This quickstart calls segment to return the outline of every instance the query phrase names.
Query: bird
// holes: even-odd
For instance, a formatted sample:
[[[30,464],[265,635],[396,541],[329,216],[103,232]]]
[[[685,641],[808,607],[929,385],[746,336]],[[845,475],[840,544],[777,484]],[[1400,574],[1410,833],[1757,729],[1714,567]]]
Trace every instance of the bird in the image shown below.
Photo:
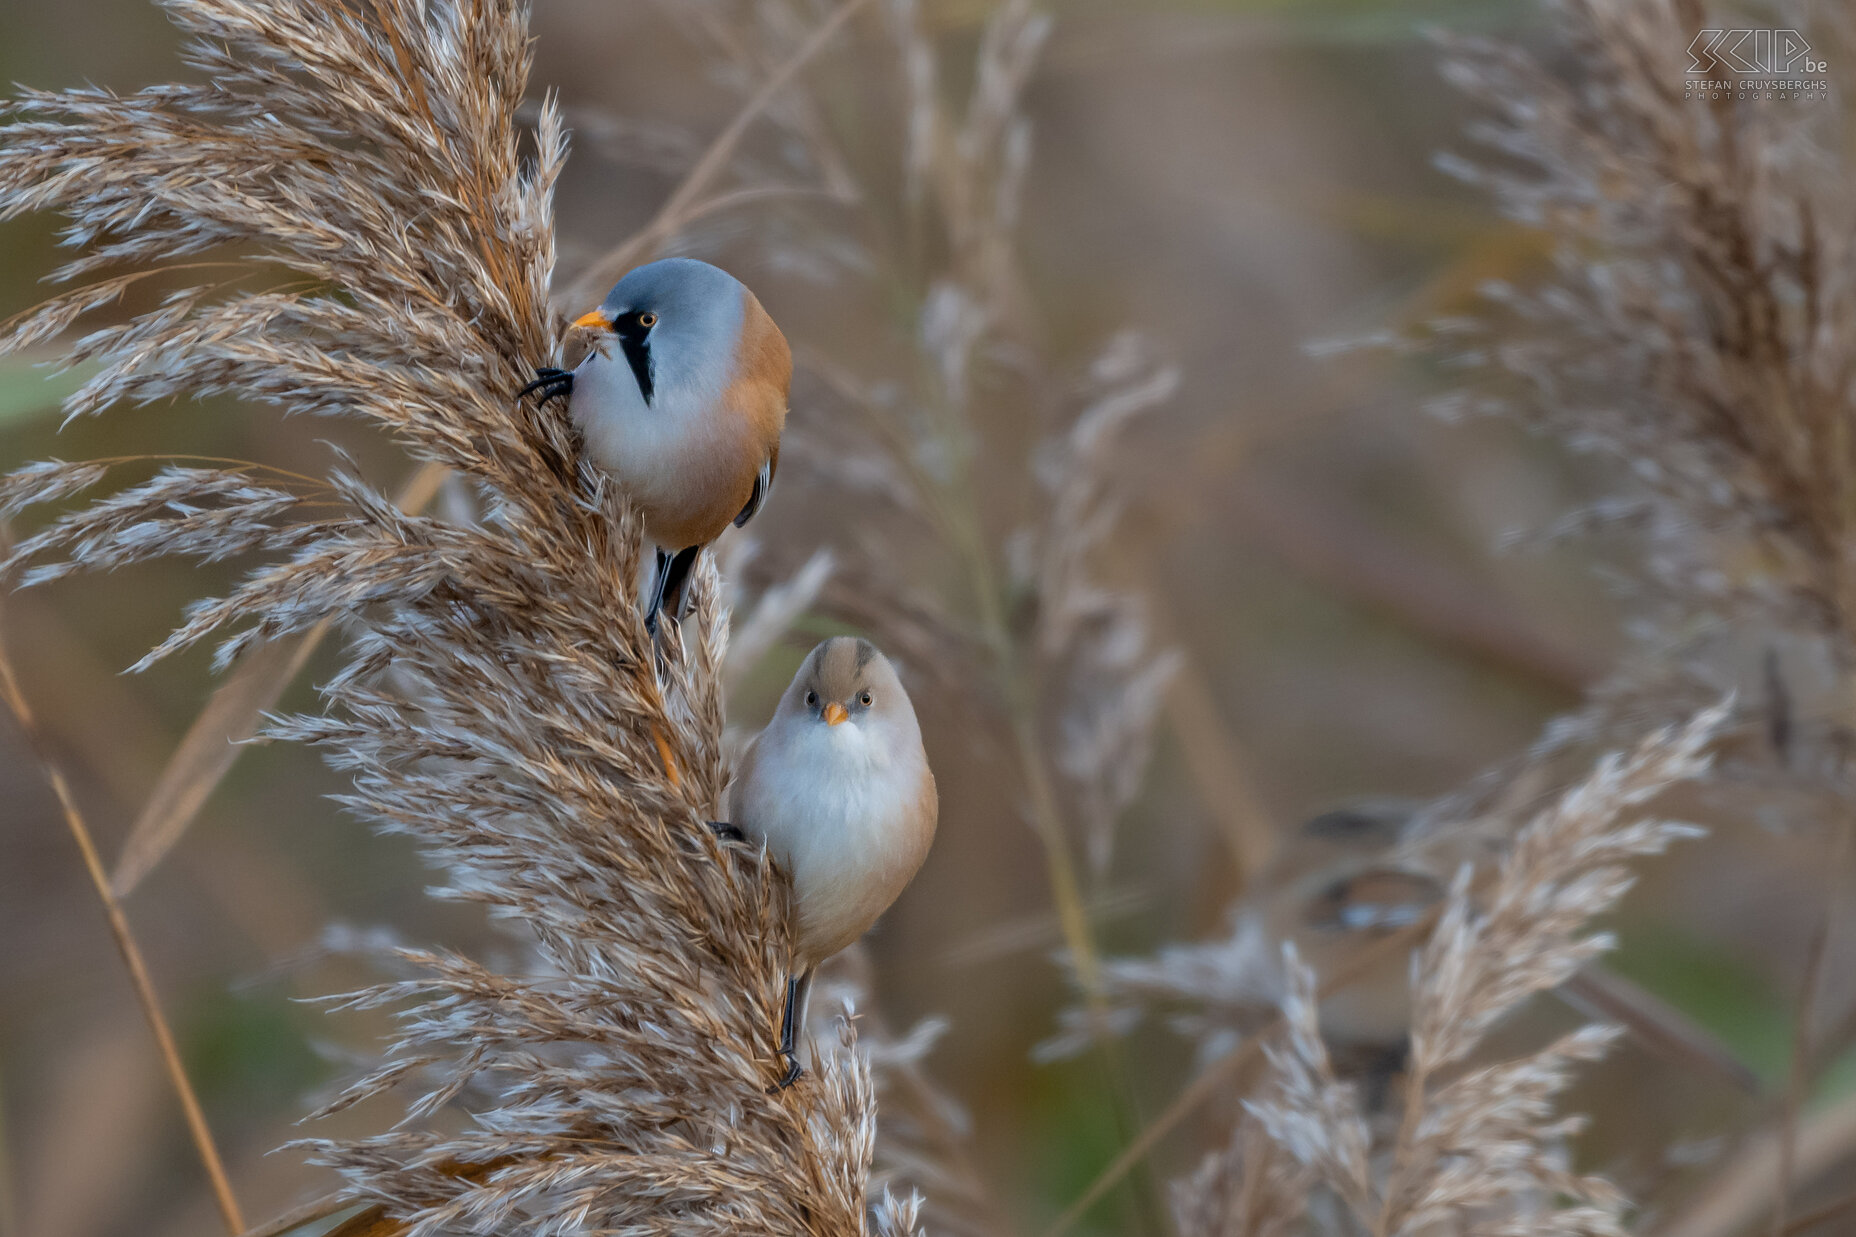
[[[1418,928],[1441,907],[1453,869],[1465,863],[1489,873],[1493,841],[1472,831],[1423,830],[1417,803],[1381,797],[1357,801],[1310,817],[1287,837],[1258,880],[1257,911],[1268,939],[1294,942],[1298,954],[1322,979],[1345,974],[1349,979],[1319,1003],[1318,1019],[1340,1070],[1365,1077],[1369,1102],[1381,1100],[1390,1078],[1403,1068],[1412,1010],[1407,949],[1362,966],[1367,949],[1396,932]],[[1555,990],[1557,997],[1583,1014],[1621,1024],[1646,1048],[1749,1095],[1760,1094],[1760,1080],[1711,1032],[1644,989],[1594,960]],[[1470,886],[1471,903],[1481,903],[1486,876]]]
[[[1259,880],[1257,909],[1269,940],[1293,942],[1301,959],[1323,978],[1351,966],[1370,944],[1422,920],[1444,897],[1444,883],[1430,872],[1392,859],[1415,807],[1399,800],[1363,800],[1314,815],[1285,838]],[[1386,956],[1321,1002],[1318,1019],[1324,1036],[1342,1060],[1375,1077],[1403,1058],[1410,1018],[1408,959],[1403,953]]]
[[[748,746],[727,797],[729,822],[750,844],[763,846],[791,878],[795,924],[794,960],[788,976],[779,1050],[788,1067],[776,1090],[791,1086],[803,1072],[797,1056],[813,974],[820,964],[857,940],[898,897],[925,860],[937,827],[938,798],[915,711],[893,665],[871,642],[841,635],[821,642],[809,653],[785,691],[770,722]]]
[[[598,306],[572,322],[586,353],[571,370],[544,366],[518,396],[538,393],[542,404],[562,396],[588,455],[639,508],[658,559],[644,622],[653,636],[666,603],[675,617],[683,584],[700,551],[731,525],[742,526],[760,510],[773,484],[790,392],[793,359],[787,340],[752,291],[727,272],[694,258],[669,258],[637,267],[621,278]]]

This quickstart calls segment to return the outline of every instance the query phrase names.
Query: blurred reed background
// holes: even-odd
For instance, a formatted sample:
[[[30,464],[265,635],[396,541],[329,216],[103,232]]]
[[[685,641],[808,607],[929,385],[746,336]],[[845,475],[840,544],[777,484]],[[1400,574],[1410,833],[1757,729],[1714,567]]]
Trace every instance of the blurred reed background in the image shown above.
[[[549,1],[535,12],[536,86],[559,92],[574,148],[559,188],[557,287],[591,305],[605,284],[582,274],[618,242],[715,260],[753,287],[793,342],[799,369],[779,487],[723,566],[744,602],[799,579],[793,628],[735,678],[730,724],[757,727],[814,638],[851,627],[876,634],[909,676],[942,794],[942,828],[926,869],[866,943],[877,1011],[892,1029],[946,1020],[922,1067],[963,1110],[992,1231],[1037,1232],[1074,1201],[1196,1072],[1173,1029],[1144,1020],[1107,1053],[1040,1054],[1084,989],[1101,960],[1214,937],[1298,821],[1358,798],[1435,800],[1514,760],[1619,664],[1640,609],[1620,604],[1606,577],[1638,569],[1604,540],[1501,548],[1616,488],[1622,471],[1501,420],[1441,421],[1422,409],[1451,379],[1434,357],[1309,346],[1471,312],[1486,280],[1528,283],[1550,265],[1544,237],[1432,166],[1475,110],[1443,81],[1426,25],[1549,46],[1537,9],[1503,3],[1086,2],[999,9],[970,0],[868,5],[799,69],[741,141],[698,215],[661,213],[716,135],[833,11],[805,0]],[[327,801],[342,785],[309,751],[250,749],[125,901],[249,1218],[279,1213],[327,1179],[276,1146],[385,1029],[384,1017],[330,1017],[298,1000],[367,982],[367,967],[323,952],[331,923],[497,956],[501,938],[468,908],[415,896],[431,878],[406,840],[376,836]],[[0,746],[0,1236],[210,1232],[213,1209],[142,1019],[40,767],[9,724]],[[1785,820],[1773,799],[1684,803],[1713,833],[1654,863],[1610,926],[1623,943],[1612,965],[1712,1032],[1775,1092],[1784,1091],[1806,970],[1823,975],[1813,1018],[1834,1028],[1856,999],[1856,937],[1824,930],[1825,836]],[[158,562],[7,596],[4,635],[48,741],[112,864],[213,684],[204,649],[125,676],[194,598],[230,587],[233,568]],[[217,400],[59,423],[55,400],[73,386],[16,357],[0,363],[0,461],[189,452],[321,473],[336,442],[389,489],[412,467],[370,430]],[[1705,1163],[1766,1104],[1629,1042],[1586,1073],[1567,1105],[1594,1118],[1579,1160],[1650,1193]],[[140,0],[11,0],[0,13],[0,78],[48,88],[84,81],[126,90],[175,76],[176,35]],[[1165,1188],[1230,1126],[1229,1104],[1192,1113],[1076,1231],[1162,1232]],[[1777,639],[1747,633],[1706,663],[1749,707],[1829,681],[1820,661],[1772,674]],[[54,220],[29,216],[0,224],[0,310],[26,309],[56,261]],[[1830,1105],[1856,1085],[1856,1069],[1830,1069],[1799,1100]],[[333,657],[314,655],[281,702],[306,706]],[[1823,1183],[1856,1161],[1852,1137],[1811,1161]],[[119,312],[150,308],[166,288],[140,287]],[[1580,775],[1581,764],[1531,786],[1535,798]],[[323,1126],[354,1135],[371,1127],[348,1113]]]

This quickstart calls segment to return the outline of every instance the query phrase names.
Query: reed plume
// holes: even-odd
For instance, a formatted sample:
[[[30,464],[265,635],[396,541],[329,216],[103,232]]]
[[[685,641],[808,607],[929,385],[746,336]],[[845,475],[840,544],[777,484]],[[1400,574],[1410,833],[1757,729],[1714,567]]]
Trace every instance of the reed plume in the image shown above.
[[[1316,978],[1288,949],[1284,1041],[1267,1045],[1268,1077],[1228,1148],[1215,1151],[1175,1191],[1181,1231],[1192,1235],[1280,1231],[1304,1215],[1310,1186],[1324,1186],[1327,1231],[1365,1231],[1381,1237],[1442,1231],[1542,1234],[1622,1234],[1623,1196],[1605,1180],[1570,1170],[1563,1145],[1582,1122],[1557,1115],[1556,1100],[1577,1064],[1599,1056],[1615,1032],[1588,1025],[1523,1058],[1490,1063],[1475,1056],[1493,1027],[1532,995],[1556,987],[1613,942],[1607,934],[1586,932],[1588,921],[1613,907],[1633,883],[1627,865],[1698,831],[1691,826],[1643,816],[1658,795],[1706,773],[1708,752],[1727,714],[1721,706],[1646,740],[1628,757],[1615,754],[1523,827],[1482,888],[1474,890],[1468,866],[1459,874],[1432,937],[1412,959],[1413,1017],[1402,1117],[1395,1135],[1385,1136],[1370,1123],[1354,1086],[1337,1078],[1318,1027]]]
[[[1499,413],[1601,462],[1615,493],[1562,519],[1546,534],[1604,533],[1629,550],[1625,566],[1608,577],[1632,604],[1641,641],[1630,660],[1578,712],[1553,722],[1532,750],[1430,808],[1433,821],[1493,815],[1560,779],[1595,747],[1629,741],[1738,685],[1755,703],[1707,713],[1716,761],[1666,773],[1751,787],[1764,817],[1796,815],[1771,792],[1783,783],[1812,792],[1811,809],[1847,812],[1849,708],[1849,394],[1848,163],[1834,154],[1844,110],[1833,100],[1749,100],[1688,94],[1687,50],[1708,21],[1699,3],[1551,0],[1551,52],[1458,35],[1442,37],[1446,74],[1477,106],[1469,155],[1445,155],[1443,169],[1487,191],[1511,223],[1544,237],[1550,262],[1531,279],[1489,284],[1478,310],[1384,342],[1425,356],[1452,384],[1433,409],[1448,418]],[[1427,1096],[1442,1062],[1459,1062],[1512,999],[1471,999],[1554,986],[1577,964],[1563,935],[1549,954],[1497,963],[1488,943],[1466,937],[1462,890],[1414,968],[1413,1084],[1400,1137],[1363,1160],[1349,1151],[1361,1141],[1316,1038],[1308,976],[1288,966],[1290,1046],[1273,1054],[1272,1092],[1255,1107],[1269,1140],[1250,1122],[1181,1189],[1182,1218],[1197,1232],[1225,1231],[1263,1196],[1297,1208],[1307,1182],[1325,1180],[1343,1205],[1322,1218],[1342,1230],[1421,1231],[1428,1223],[1509,1224],[1517,1231],[1616,1231],[1623,1211],[1615,1191],[1567,1175],[1550,1114],[1569,1066],[1603,1048],[1603,1035],[1589,1029],[1530,1059],[1479,1069]],[[1198,1009],[1186,1026],[1216,1051],[1257,1020],[1253,1009],[1282,971],[1255,932],[1108,966],[1113,997],[1133,1016],[1155,1002]],[[1499,881],[1548,863],[1540,822],[1516,837]],[[1744,642],[1765,642],[1765,675],[1746,682]],[[1820,49],[1849,32],[1831,15],[1812,32]],[[1422,1151],[1441,1130],[1458,1139],[1449,1157]],[[1506,1194],[1532,1210],[1487,1212],[1487,1199]],[[1553,1198],[1580,1204],[1555,1214]],[[1736,76],[1717,63],[1707,77]]]
[[[401,1030],[385,1060],[330,1107],[395,1095],[405,1119],[374,1138],[308,1144],[344,1178],[342,1199],[367,1203],[418,1232],[902,1232],[915,1222],[912,1202],[865,1208],[875,1109],[868,1063],[853,1050],[828,1053],[808,1084],[770,1095],[787,941],[783,884],[755,857],[706,828],[726,778],[720,688],[728,630],[712,563],[696,573],[691,616],[654,651],[635,603],[641,537],[637,515],[580,460],[566,420],[513,394],[560,345],[547,297],[554,254],[550,194],[567,152],[557,108],[544,102],[531,132],[517,126],[530,65],[524,4],[388,0],[357,6],[170,0],[200,84],[25,94],[5,108],[0,215],[60,211],[75,257],[56,276],[76,286],[7,324],[6,349],[53,338],[147,279],[168,290],[154,308],[81,336],[65,356],[96,369],[65,405],[73,417],[128,403],[220,393],[379,425],[415,459],[448,467],[472,489],[483,516],[470,524],[404,514],[342,457],[318,480],[244,466],[175,464],[55,519],[19,544],[5,571],[27,583],[169,555],[257,562],[229,594],[193,605],[178,630],[142,663],[215,639],[221,667],[257,644],[333,621],[348,635],[342,666],[321,689],[322,710],[275,720],[268,736],[313,744],[353,780],[345,804],[386,830],[412,836],[447,877],[437,896],[478,904],[528,941],[524,962],[501,971],[442,950],[399,950],[415,977],[348,995],[346,1005],[393,1007]],[[55,462],[19,469],[0,486],[6,511],[73,499],[135,465]]]
[[[1830,767],[1850,731],[1846,690],[1827,700],[1809,686],[1828,671],[1847,682],[1856,635],[1856,575],[1851,574],[1852,376],[1856,374],[1856,287],[1851,281],[1852,171],[1841,151],[1848,107],[1827,79],[1808,97],[1749,97],[1752,83],[1723,60],[1691,61],[1689,47],[1713,20],[1694,0],[1559,0],[1548,5],[1554,42],[1551,56],[1476,37],[1444,38],[1445,74],[1477,108],[1466,150],[1441,157],[1442,169],[1486,192],[1503,215],[1545,240],[1550,263],[1532,279],[1489,283],[1473,313],[1434,322],[1408,340],[1454,379],[1434,408],[1448,416],[1502,414],[1600,461],[1611,492],[1544,530],[1548,537],[1595,533],[1628,556],[1609,577],[1639,618],[1639,649],[1584,715],[1549,737],[1610,743],[1653,720],[1682,716],[1736,677],[1744,696],[1790,695],[1784,753],[1794,775]],[[1777,687],[1725,666],[1755,624],[1772,652]],[[1826,9],[1805,25],[1818,54],[1837,60],[1850,44],[1847,20]]]

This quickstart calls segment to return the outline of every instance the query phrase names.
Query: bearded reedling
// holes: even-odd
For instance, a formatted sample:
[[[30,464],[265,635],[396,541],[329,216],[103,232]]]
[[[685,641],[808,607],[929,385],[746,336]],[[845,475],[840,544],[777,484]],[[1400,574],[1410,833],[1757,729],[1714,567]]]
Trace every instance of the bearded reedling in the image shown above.
[[[672,258],[637,267],[621,279],[598,307],[574,321],[591,346],[573,369],[543,368],[521,394],[540,391],[543,402],[563,394],[588,455],[642,511],[647,536],[657,548],[656,572],[646,610],[646,627],[655,634],[659,612],[667,605],[675,618],[683,584],[700,551],[731,525],[742,526],[757,513],[773,484],[793,368],[788,342],[751,291],[729,274],[697,259]]]
[[[869,641],[836,636],[814,647],[786,690],[770,723],[750,744],[729,795],[732,825],[750,842],[763,843],[792,879],[796,928],[796,958],[788,982],[779,1049],[789,1065],[780,1087],[789,1086],[802,1073],[797,1054],[812,977],[818,965],[858,939],[896,899],[924,861],[936,829],[938,799],[913,706],[891,663]]]

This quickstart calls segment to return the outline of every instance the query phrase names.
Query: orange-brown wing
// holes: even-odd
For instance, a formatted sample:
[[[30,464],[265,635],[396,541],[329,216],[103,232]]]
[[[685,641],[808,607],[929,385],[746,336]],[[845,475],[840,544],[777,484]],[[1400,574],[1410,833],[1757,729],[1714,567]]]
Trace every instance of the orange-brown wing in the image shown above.
[[[787,411],[792,371],[791,351],[785,337],[751,292],[747,292],[745,318],[735,365],[735,378],[727,398],[752,424],[752,436],[765,451],[748,499],[732,522],[739,528],[757,513],[770,490],[778,464],[780,439]]]

